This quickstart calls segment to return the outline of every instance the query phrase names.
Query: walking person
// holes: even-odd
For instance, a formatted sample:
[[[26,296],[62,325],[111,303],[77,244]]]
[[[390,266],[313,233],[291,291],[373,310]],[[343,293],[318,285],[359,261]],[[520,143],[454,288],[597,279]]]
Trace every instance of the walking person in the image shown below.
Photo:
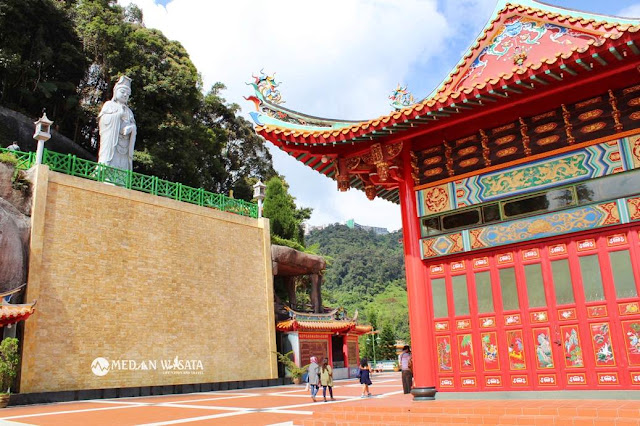
[[[310,388],[311,397],[314,402],[316,402],[316,396],[319,389],[319,378],[320,372],[317,357],[313,356],[309,358],[311,362],[307,371],[308,373],[308,381]]]
[[[372,384],[370,377],[370,372],[371,370],[368,364],[367,358],[362,358],[360,361],[359,372],[360,384],[364,385],[363,386],[362,391],[362,398],[371,397],[372,395],[368,387]]]
[[[408,394],[411,392],[413,376],[412,369],[412,356],[409,345],[403,346],[403,350],[399,357],[400,364],[402,373],[402,382],[404,394]]]
[[[330,398],[333,402],[334,400],[332,389],[333,385],[333,372],[332,368],[329,364],[328,358],[324,358],[321,368],[320,375],[320,383],[323,388],[323,396],[324,402],[327,402],[326,395],[327,387],[329,390]]]

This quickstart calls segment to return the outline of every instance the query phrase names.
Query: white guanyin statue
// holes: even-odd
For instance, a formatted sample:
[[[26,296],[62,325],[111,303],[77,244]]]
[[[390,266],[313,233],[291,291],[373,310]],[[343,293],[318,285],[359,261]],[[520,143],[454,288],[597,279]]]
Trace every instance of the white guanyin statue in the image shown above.
[[[122,75],[114,87],[112,100],[105,102],[98,117],[99,121],[100,144],[99,149],[98,163],[125,170],[131,170],[137,130],[133,113],[127,105],[131,92],[131,79]]]

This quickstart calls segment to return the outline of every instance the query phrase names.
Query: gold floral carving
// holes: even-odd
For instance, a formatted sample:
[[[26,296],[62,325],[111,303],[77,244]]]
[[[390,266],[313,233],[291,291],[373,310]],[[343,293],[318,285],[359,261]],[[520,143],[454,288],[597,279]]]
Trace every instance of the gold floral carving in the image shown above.
[[[452,149],[450,145],[445,141],[444,143],[445,147],[445,156],[447,160],[446,163],[447,173],[448,171],[449,176],[453,176],[454,175],[453,164],[452,153]]]
[[[557,135],[552,135],[554,136],[549,136],[541,139],[536,142],[538,146],[543,146],[547,145],[552,144],[558,141],[561,138]]]
[[[444,211],[449,210],[449,197],[446,185],[429,188],[423,191],[423,196],[425,211],[426,214],[430,214],[437,213]]]
[[[373,185],[365,185],[365,193],[368,199],[370,200],[374,200],[377,194],[377,191],[375,186]]]
[[[484,130],[480,129],[479,132],[481,136],[481,143],[483,151],[483,157],[485,164],[485,166],[490,166],[491,164],[490,155],[490,151],[488,147],[489,138]]]
[[[595,104],[601,102],[602,102],[602,97],[597,97],[592,99],[575,104],[575,108],[578,109],[584,108],[584,107]]]
[[[565,132],[567,136],[567,141],[570,146],[574,143],[575,143],[575,139],[572,134],[573,126],[571,123],[570,118],[570,114],[567,108],[566,109],[566,105],[562,104],[563,118],[565,126]]]
[[[472,158],[461,161],[460,163],[459,163],[461,167],[468,167],[477,164],[479,161],[479,159],[477,158]]]
[[[361,159],[358,157],[353,157],[346,159],[346,166],[348,170],[353,170],[359,166]]]
[[[530,139],[527,133],[528,131],[528,127],[522,118],[520,116],[519,120],[520,124],[520,130],[522,138],[522,142],[524,149],[525,155],[529,156],[530,154],[531,156],[531,150],[529,145]]]
[[[637,85],[632,87],[624,89],[623,91],[623,95],[627,95],[630,93],[634,93],[632,92],[639,91],[640,89],[640,85]]]
[[[614,129],[618,132],[623,131],[623,126],[620,120],[621,114],[617,106],[617,100],[612,90],[609,90],[609,101],[612,108],[612,115],[614,119]]]
[[[479,149],[475,146],[471,146],[462,149],[457,152],[458,156],[462,157],[476,152]]]
[[[495,144],[497,145],[501,145],[509,143],[515,140],[517,136],[513,135],[507,135],[509,136],[504,136],[499,138],[495,140]]]
[[[370,164],[374,164],[384,160],[384,158],[381,143],[377,143],[372,145],[371,145],[369,153],[363,155],[364,161]]]
[[[598,117],[603,114],[603,110],[601,109],[597,109],[583,113],[578,116],[579,121],[585,121],[593,119]]]
[[[384,161],[380,161],[375,164],[380,181],[385,182],[389,179],[389,163],[388,163]]]
[[[431,157],[426,159],[423,161],[423,165],[428,166],[439,163],[442,161],[442,157],[440,156],[434,156],[436,157]]]
[[[629,117],[630,119],[635,121],[640,120],[640,111],[632,113]]]
[[[508,148],[498,151],[496,155],[500,158],[510,155],[511,155],[517,152],[517,147],[511,147],[509,148]]]
[[[419,174],[418,160],[417,156],[414,151],[410,151],[411,162],[412,172],[411,174],[414,182],[414,185],[418,185],[420,183]]]
[[[606,123],[604,122],[599,122],[589,125],[585,126],[579,131],[584,134],[592,133],[600,130],[606,127]]]
[[[466,137],[455,141],[455,145],[456,147],[460,146],[460,145],[470,141],[475,141],[476,139],[476,135],[472,135],[467,137]]]
[[[494,135],[501,132],[515,128],[515,123],[511,123],[497,128],[492,129],[492,135]]]
[[[444,170],[440,167],[435,168],[424,171],[424,176],[429,177],[441,174],[443,171]]]
[[[539,121],[543,119],[554,117],[556,115],[556,111],[549,111],[549,112],[532,117],[531,121],[532,120],[534,122]]]
[[[403,145],[402,141],[401,143],[397,143],[390,145],[388,145],[384,148],[386,148],[386,152],[389,158],[394,158],[399,155],[402,150]]]
[[[547,123],[539,126],[534,129],[534,132],[538,134],[541,133],[547,132],[555,129],[558,125],[557,123],[553,122],[549,123]]]
[[[627,105],[632,107],[639,106],[640,104],[640,97],[636,98],[634,98],[628,101],[627,104]]]
[[[440,151],[440,147],[432,147],[426,149],[421,152],[422,155],[426,155],[439,152]]]

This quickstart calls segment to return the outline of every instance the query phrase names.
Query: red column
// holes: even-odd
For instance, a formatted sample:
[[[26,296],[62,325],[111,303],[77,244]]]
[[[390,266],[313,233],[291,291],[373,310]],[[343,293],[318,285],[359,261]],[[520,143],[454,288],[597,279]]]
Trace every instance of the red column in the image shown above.
[[[412,348],[414,380],[414,387],[412,391],[415,400],[434,400],[436,395],[434,369],[435,361],[433,355],[433,314],[427,290],[419,246],[420,242],[420,234],[419,221],[417,214],[416,197],[413,186],[410,146],[405,141],[405,147],[403,153],[403,180],[400,184],[399,188],[403,230],[404,247],[410,329]]]

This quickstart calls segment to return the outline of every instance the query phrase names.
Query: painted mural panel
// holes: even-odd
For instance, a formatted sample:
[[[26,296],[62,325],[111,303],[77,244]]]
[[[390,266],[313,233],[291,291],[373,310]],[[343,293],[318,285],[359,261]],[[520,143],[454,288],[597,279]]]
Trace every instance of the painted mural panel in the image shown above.
[[[584,364],[583,353],[579,335],[579,329],[577,325],[561,326],[560,328],[563,341],[563,349],[565,357],[565,366],[568,368],[583,368]]]
[[[479,53],[465,72],[455,84],[450,87],[450,91],[455,91],[482,81],[488,76],[492,76],[511,73],[514,65],[528,65],[541,63],[553,52],[561,50],[564,45],[569,44],[577,48],[586,46],[589,41],[593,42],[597,40],[595,36],[587,33],[578,32],[573,29],[521,16],[516,15],[506,20],[503,27],[498,30],[488,46]]]
[[[474,355],[473,353],[472,334],[465,334],[463,335],[458,335],[457,338],[458,343],[459,357],[460,367],[461,371],[475,371]]]
[[[595,357],[596,366],[600,367],[605,366],[614,366],[616,365],[613,347],[611,340],[609,323],[597,323],[590,325],[590,329]]]
[[[463,238],[461,233],[453,233],[455,234],[442,235],[432,238],[422,239],[422,250],[423,258],[427,258],[446,255],[464,251]]]
[[[452,191],[449,184],[445,184],[436,186],[417,192],[417,203],[419,216],[424,216],[439,213],[450,210],[454,208],[455,199],[452,195]]]
[[[453,369],[451,351],[451,338],[448,336],[436,336],[436,341],[438,360],[438,368],[440,372],[451,372]]]
[[[544,328],[533,329],[534,344],[536,351],[536,365],[538,369],[551,369],[555,367],[554,362],[550,336],[550,329],[546,327]]]
[[[615,202],[609,202],[596,205],[581,207],[538,216],[470,230],[471,249],[498,246],[523,241],[582,231],[621,223],[619,212]]]
[[[483,356],[484,370],[487,371],[495,371],[500,370],[500,366],[498,348],[498,344],[496,332],[489,332],[485,333],[482,333],[481,336]]]
[[[510,330],[506,332],[509,356],[509,362],[510,370],[524,370],[527,368],[526,364],[526,360],[523,334],[522,330]]]
[[[626,153],[627,139],[622,139],[591,146],[558,156],[502,170],[461,179],[452,183],[435,186],[417,192],[418,216],[424,216],[520,194],[541,190],[562,184],[568,184],[604,176],[630,169],[624,165],[629,164],[636,168],[640,166],[640,160],[631,159],[632,155]],[[640,152],[640,137],[637,142],[629,142],[632,152]]]
[[[624,335],[625,349],[630,366],[640,366],[640,320],[632,320],[630,321],[622,321],[622,326]]]

